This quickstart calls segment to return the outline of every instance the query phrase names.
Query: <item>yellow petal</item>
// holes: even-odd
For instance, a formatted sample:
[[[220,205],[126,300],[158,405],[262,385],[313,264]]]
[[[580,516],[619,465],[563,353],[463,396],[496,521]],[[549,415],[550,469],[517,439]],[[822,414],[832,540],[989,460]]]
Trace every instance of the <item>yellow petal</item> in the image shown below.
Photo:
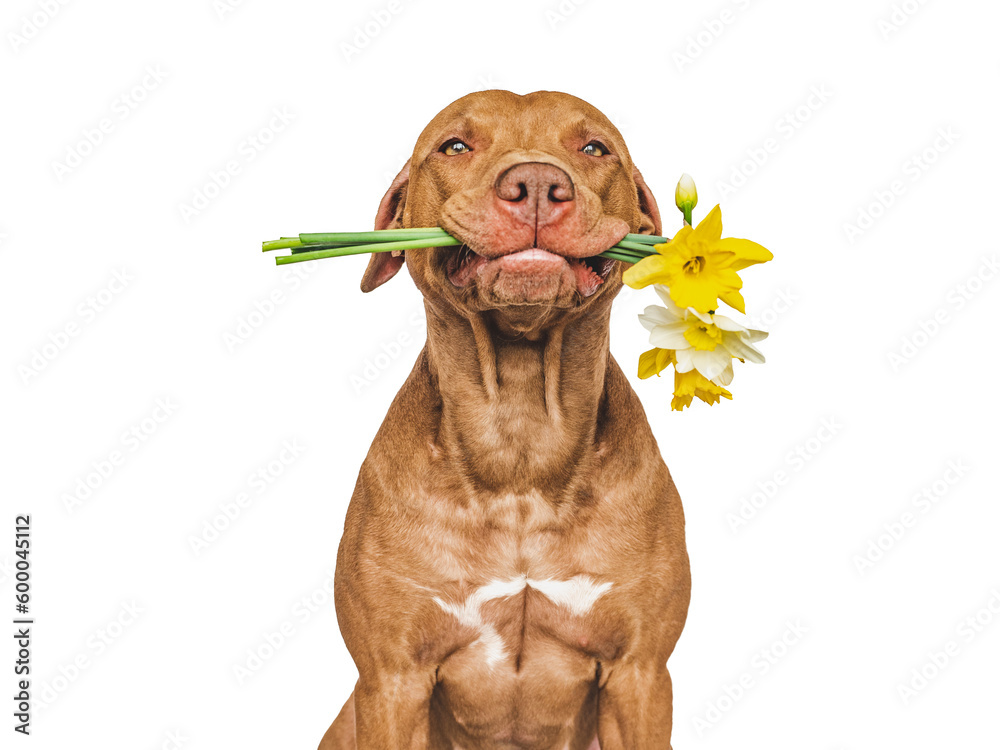
[[[670,295],[675,304],[682,308],[691,307],[703,313],[715,308],[717,299],[721,290],[719,286],[701,279],[683,274],[678,274],[670,286]]]
[[[657,373],[661,372],[669,366],[676,363],[675,351],[667,349],[658,349],[656,361]]]
[[[671,409],[675,411],[682,411],[691,404],[693,398],[691,395],[677,396],[675,395],[671,402]]]
[[[745,304],[744,299],[739,291],[735,290],[724,291],[718,297],[724,302],[740,312],[745,314]]]
[[[655,348],[645,352],[640,355],[638,370],[638,375],[640,379],[646,379],[661,372],[675,362],[674,351],[669,349]]]
[[[674,235],[668,242],[653,246],[659,253],[666,254],[672,252],[674,248],[687,242],[693,230],[690,226],[685,224],[681,229],[677,231]]]
[[[737,271],[752,265],[769,261],[773,259],[773,254],[763,246],[749,240],[734,238],[726,238],[718,240],[712,248],[727,251],[734,253],[736,257],[729,266]]]
[[[658,375],[659,371],[656,366],[657,355],[660,350],[655,348],[645,352],[640,355],[638,367],[638,377],[641,379],[646,379],[654,375]]]
[[[668,276],[671,265],[671,260],[663,255],[658,254],[646,257],[625,271],[623,275],[623,282],[632,288],[639,289],[654,283],[670,284]]]
[[[711,406],[719,402],[720,395],[732,401],[732,394],[726,389],[711,384],[711,390],[699,389],[695,391],[695,396]]]
[[[706,242],[713,243],[717,242],[722,236],[722,223],[720,206],[716,205],[702,221],[697,226],[696,233],[699,239]]]

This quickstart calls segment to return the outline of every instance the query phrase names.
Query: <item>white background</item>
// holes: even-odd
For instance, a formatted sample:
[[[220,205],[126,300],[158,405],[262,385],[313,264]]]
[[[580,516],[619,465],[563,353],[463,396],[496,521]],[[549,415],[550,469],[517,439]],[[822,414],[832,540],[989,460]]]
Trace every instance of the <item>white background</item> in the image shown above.
[[[668,233],[681,225],[671,195],[682,171],[696,176],[701,198],[696,218],[721,201],[728,235],[750,237],[774,251],[775,261],[743,272],[749,312],[771,330],[765,366],[738,366],[731,402],[670,413],[670,380],[634,382],[685,503],[694,586],[689,622],[670,663],[675,685],[675,748],[805,747],[835,750],[1000,746],[997,724],[1000,597],[996,416],[996,262],[998,6],[991,2],[766,1],[658,4],[607,0],[473,4],[420,0],[344,4],[251,0],[228,7],[208,0],[153,4],[106,0],[60,4],[10,0],[0,13],[3,123],[0,211],[3,506],[0,599],[4,622],[13,617],[13,518],[32,513],[35,709],[30,740],[13,734],[12,703],[4,704],[3,746],[142,748],[197,748],[314,748],[357,679],[325,592],[356,473],[383,415],[421,347],[420,299],[405,273],[370,296],[357,289],[365,259],[329,260],[281,269],[259,251],[259,241],[300,232],[370,228],[379,200],[427,121],[456,97],[483,88],[564,90],[586,98],[616,121],[660,203]],[[612,351],[629,374],[647,342],[635,316],[655,295],[623,294],[613,320]],[[205,550],[191,544],[242,492],[251,502]],[[912,696],[899,693],[928,662],[951,641],[953,657]],[[80,504],[66,503],[115,450],[120,462]],[[735,532],[727,518],[757,491],[758,508]],[[3,646],[3,696],[13,694],[12,638]],[[809,630],[789,647],[776,647],[790,623]],[[218,191],[212,184],[233,160],[238,170]],[[880,535],[911,513],[899,540]],[[250,477],[271,464],[271,484]],[[764,672],[764,650],[781,656]],[[198,190],[210,198],[191,214]],[[311,613],[300,600],[327,601]]]

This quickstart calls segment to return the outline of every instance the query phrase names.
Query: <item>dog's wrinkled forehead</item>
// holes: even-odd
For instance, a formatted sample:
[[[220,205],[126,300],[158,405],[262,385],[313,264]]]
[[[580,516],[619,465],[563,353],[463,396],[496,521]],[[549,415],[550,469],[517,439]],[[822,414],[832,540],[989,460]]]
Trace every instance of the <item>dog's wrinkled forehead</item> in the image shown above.
[[[496,90],[473,93],[461,98],[442,110],[426,127],[417,142],[413,155],[418,162],[452,139],[460,140],[477,149],[538,151],[584,145],[594,139],[605,141],[612,150],[630,166],[631,162],[623,137],[615,126],[600,110],[583,100],[565,93],[542,91],[522,95]]]

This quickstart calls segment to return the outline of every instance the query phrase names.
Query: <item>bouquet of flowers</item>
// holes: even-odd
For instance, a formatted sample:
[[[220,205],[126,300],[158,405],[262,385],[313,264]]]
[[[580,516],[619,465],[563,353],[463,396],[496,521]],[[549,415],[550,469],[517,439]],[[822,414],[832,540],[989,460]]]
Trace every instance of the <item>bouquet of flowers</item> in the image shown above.
[[[770,251],[750,240],[722,237],[721,209],[718,205],[694,228],[691,223],[698,196],[694,182],[686,173],[678,183],[674,201],[684,216],[684,226],[671,238],[631,233],[599,256],[631,264],[623,274],[623,283],[637,290],[652,285],[663,305],[649,305],[638,319],[649,332],[652,348],[639,356],[638,376],[644,380],[674,366],[674,394],[670,408],[681,411],[697,398],[712,406],[722,398],[733,399],[727,388],[733,378],[733,359],[763,364],[765,358],[754,345],[767,336],[765,332],[748,328],[717,312],[721,302],[745,314],[740,270],[773,259]],[[380,252],[398,253],[423,248],[461,246],[462,242],[438,227],[381,230],[368,232],[303,234],[263,243],[263,251],[286,250],[290,253],[276,257],[277,265],[333,257]]]

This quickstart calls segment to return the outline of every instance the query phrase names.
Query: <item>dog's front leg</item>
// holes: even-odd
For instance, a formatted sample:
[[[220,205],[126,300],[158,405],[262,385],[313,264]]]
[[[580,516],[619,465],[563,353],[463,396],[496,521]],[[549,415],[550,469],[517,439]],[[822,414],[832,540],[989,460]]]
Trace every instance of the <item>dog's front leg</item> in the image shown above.
[[[345,553],[351,548],[342,544],[335,584],[337,615],[344,639],[358,669],[359,678],[354,693],[355,734],[357,750],[427,750],[433,746],[430,740],[430,707],[437,676],[437,661],[433,658],[426,658],[427,650],[412,646],[413,633],[423,629],[416,623],[429,622],[434,613],[431,601],[419,602],[413,595],[413,586],[384,567],[356,561]]]
[[[374,674],[362,674],[357,684],[355,692],[357,750],[384,750],[388,748],[398,748],[408,750],[426,750],[429,746],[430,700],[434,685],[434,671],[416,667],[400,671],[377,670]]]
[[[609,667],[598,696],[598,736],[601,750],[665,750],[669,748],[672,725],[672,689],[670,677],[665,665],[623,661]]]

